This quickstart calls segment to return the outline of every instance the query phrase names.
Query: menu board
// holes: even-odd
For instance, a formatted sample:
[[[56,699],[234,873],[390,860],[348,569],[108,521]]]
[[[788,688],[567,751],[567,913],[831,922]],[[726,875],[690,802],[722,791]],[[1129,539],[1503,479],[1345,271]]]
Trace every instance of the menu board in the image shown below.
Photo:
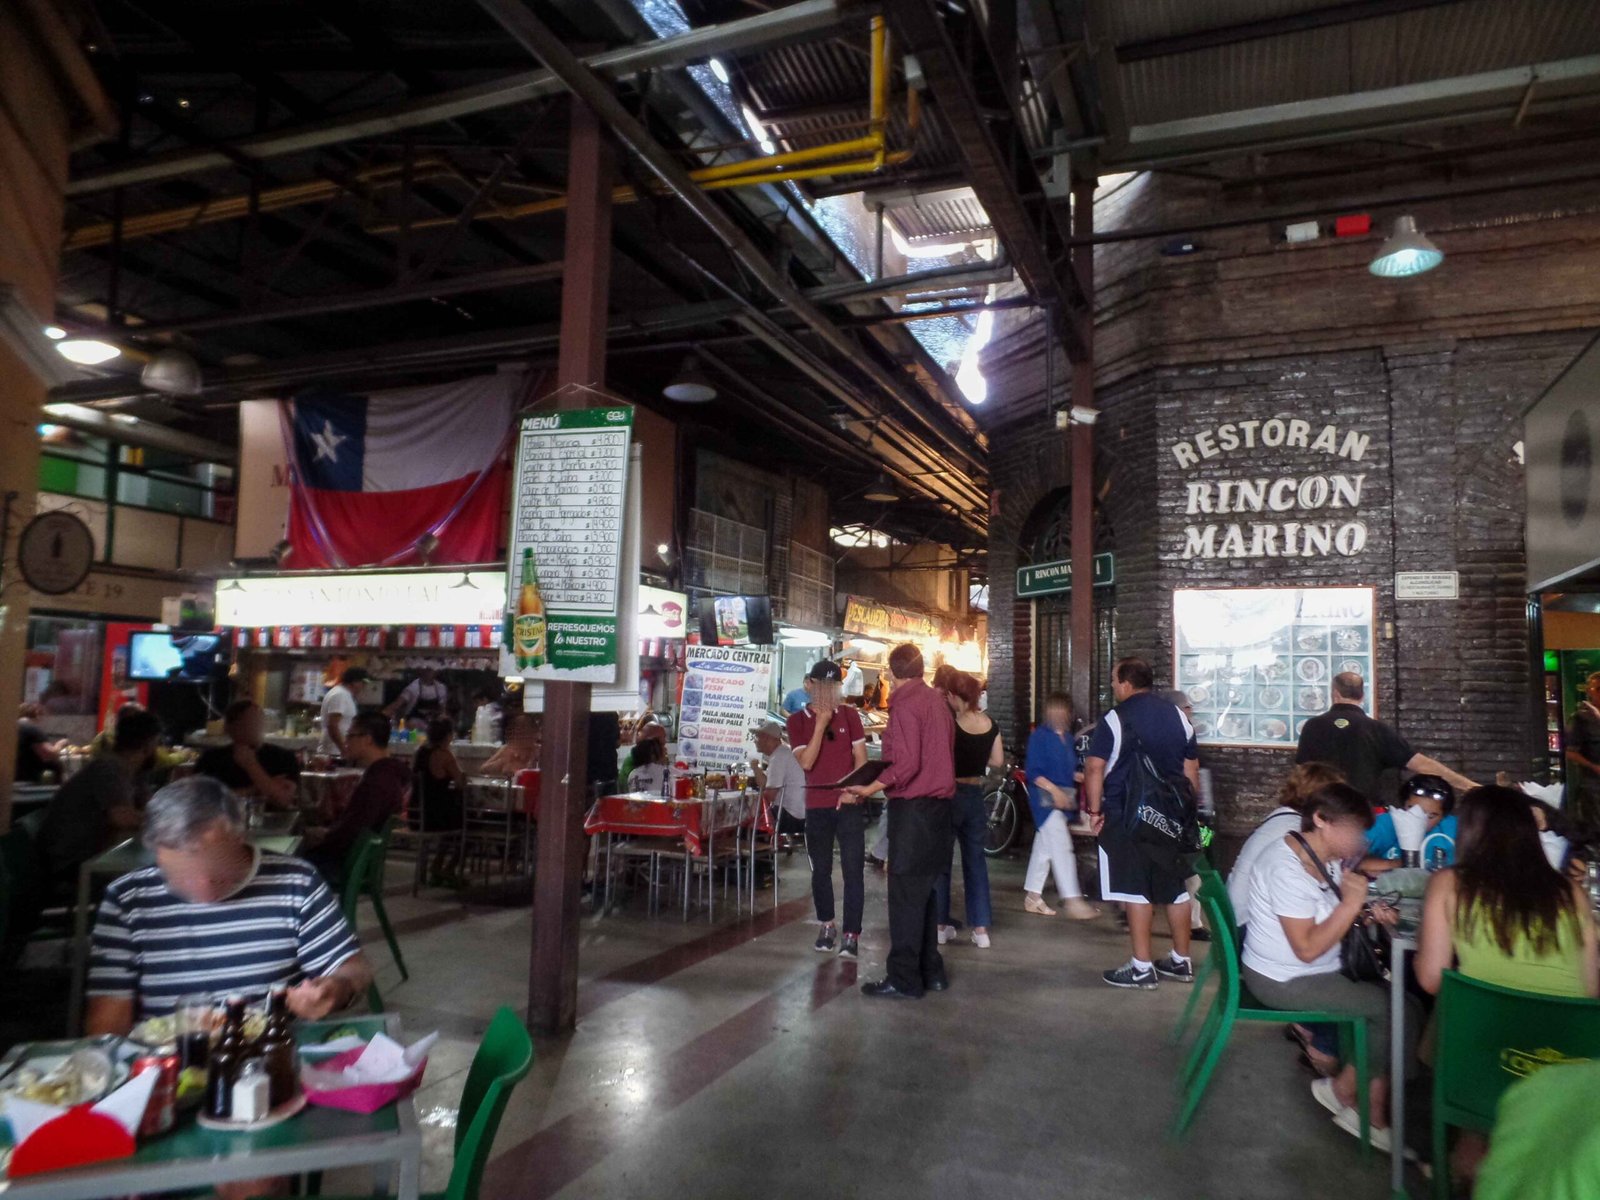
[[[610,683],[615,681],[619,647],[619,601],[632,408],[620,406],[547,413],[523,418],[519,430],[508,577],[508,637],[525,596],[525,550],[531,548],[545,621],[543,660],[518,668],[526,678]]]
[[[686,667],[680,704],[677,756],[695,768],[726,767],[751,757],[749,728],[766,717],[774,653],[772,648],[691,646],[687,650]]]
[[[1189,696],[1197,738],[1213,744],[1294,747],[1306,720],[1329,709],[1333,675],[1348,672],[1360,675],[1366,683],[1365,710],[1373,713],[1374,595],[1370,587],[1308,588],[1185,589],[1174,592],[1175,687]]]

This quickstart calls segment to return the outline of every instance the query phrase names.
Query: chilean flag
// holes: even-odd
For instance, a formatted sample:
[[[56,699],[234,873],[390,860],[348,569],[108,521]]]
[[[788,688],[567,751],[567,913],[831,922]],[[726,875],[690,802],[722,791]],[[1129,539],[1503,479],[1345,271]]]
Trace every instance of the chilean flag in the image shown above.
[[[316,386],[279,405],[292,479],[288,537],[292,548],[282,564],[293,569],[410,565],[422,562],[418,543],[430,535],[438,541],[427,557],[432,564],[479,563],[503,559],[507,458],[515,404],[526,383],[521,375],[502,373],[449,384],[360,395]]]

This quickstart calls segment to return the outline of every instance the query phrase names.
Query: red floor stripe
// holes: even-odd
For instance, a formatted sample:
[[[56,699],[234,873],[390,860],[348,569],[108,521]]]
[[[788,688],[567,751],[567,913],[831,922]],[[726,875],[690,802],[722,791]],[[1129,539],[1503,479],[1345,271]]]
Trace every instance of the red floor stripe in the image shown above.
[[[830,959],[808,976],[792,980],[661,1060],[652,1080],[654,1094],[635,1103],[596,1102],[556,1121],[494,1159],[486,1170],[482,1194],[524,1200],[545,1200],[590,1170],[620,1145],[638,1138],[642,1124],[681,1105],[772,1042],[790,1022],[797,1021],[856,985],[858,963]]]

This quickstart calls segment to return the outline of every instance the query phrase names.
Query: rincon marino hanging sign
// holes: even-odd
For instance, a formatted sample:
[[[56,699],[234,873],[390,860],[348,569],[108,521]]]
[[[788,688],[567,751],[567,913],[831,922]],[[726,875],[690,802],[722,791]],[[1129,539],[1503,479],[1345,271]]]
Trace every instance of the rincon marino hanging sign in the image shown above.
[[[1298,451],[1306,460],[1306,473],[1293,475],[1234,475],[1184,480],[1184,513],[1190,519],[1184,530],[1182,558],[1235,560],[1290,557],[1357,556],[1365,547],[1369,530],[1358,513],[1368,472],[1361,468],[1370,444],[1370,435],[1329,423],[1318,425],[1300,418],[1277,417],[1224,423],[1173,444],[1171,450],[1181,471],[1202,474],[1208,462],[1224,463],[1235,454],[1265,450]]]

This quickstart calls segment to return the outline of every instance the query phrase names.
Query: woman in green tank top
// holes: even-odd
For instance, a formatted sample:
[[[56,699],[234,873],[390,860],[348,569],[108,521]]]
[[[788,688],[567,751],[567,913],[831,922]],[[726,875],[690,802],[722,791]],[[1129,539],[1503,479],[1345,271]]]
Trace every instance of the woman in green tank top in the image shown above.
[[[1456,864],[1433,875],[1427,890],[1415,964],[1418,982],[1430,994],[1439,991],[1443,971],[1454,964],[1463,975],[1501,986],[1543,994],[1584,997],[1600,996],[1595,927],[1585,891],[1548,864],[1528,797],[1511,787],[1487,786],[1468,791],[1457,806],[1458,832]],[[1463,1130],[1451,1158],[1452,1175],[1470,1178],[1487,1147],[1481,1134]]]

